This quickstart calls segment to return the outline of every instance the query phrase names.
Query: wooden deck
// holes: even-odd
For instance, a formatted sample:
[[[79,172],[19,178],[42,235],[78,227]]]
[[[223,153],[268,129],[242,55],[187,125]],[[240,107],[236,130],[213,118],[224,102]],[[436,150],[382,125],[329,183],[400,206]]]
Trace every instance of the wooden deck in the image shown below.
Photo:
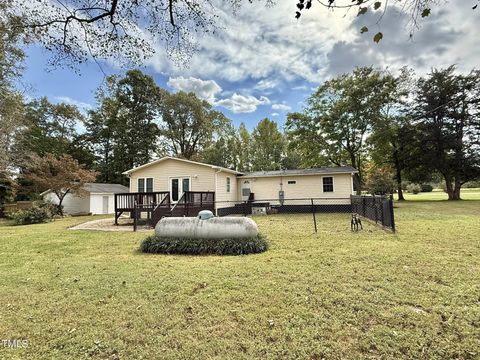
[[[208,210],[215,211],[215,192],[201,192],[189,191],[183,193],[182,197],[175,203],[171,202],[169,192],[128,193],[123,193],[115,194],[115,224],[118,225],[118,219],[124,212],[129,212],[134,221],[134,231],[141,213],[147,213],[147,220],[153,228],[161,218],[168,216],[197,216],[198,212],[202,210]]]

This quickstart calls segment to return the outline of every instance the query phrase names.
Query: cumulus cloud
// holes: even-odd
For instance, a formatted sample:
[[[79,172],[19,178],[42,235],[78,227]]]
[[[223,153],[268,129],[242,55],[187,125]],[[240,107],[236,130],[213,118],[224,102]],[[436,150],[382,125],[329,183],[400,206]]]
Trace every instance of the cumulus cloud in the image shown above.
[[[195,93],[199,98],[207,101],[213,104],[215,101],[216,95],[222,91],[222,88],[218,85],[216,81],[212,80],[202,80],[197,78],[191,77],[186,77],[180,76],[178,77],[170,77],[167,83],[170,87],[178,91],[191,92]]]
[[[215,106],[220,106],[228,109],[234,113],[248,113],[256,111],[257,107],[261,105],[265,105],[270,103],[270,101],[267,97],[263,96],[259,98],[249,95],[246,96],[235,93],[229,98],[220,100],[215,102]]]
[[[285,103],[276,103],[278,104],[273,104],[272,107],[273,110],[288,111],[292,109],[291,106],[290,106]]]
[[[273,112],[275,113],[271,113],[272,118],[273,117],[275,117],[279,116],[279,113]]]

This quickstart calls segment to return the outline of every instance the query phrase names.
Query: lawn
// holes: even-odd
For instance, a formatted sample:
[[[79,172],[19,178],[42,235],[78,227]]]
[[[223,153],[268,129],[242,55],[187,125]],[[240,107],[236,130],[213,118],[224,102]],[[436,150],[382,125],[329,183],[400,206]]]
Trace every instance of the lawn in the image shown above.
[[[397,234],[392,234],[366,222],[363,232],[350,233],[348,215],[319,214],[319,234],[312,234],[311,217],[306,215],[274,215],[256,218],[260,229],[270,240],[271,249],[265,253],[238,257],[145,255],[136,251],[146,233],[113,233],[89,231],[71,231],[66,228],[92,218],[68,218],[48,224],[14,227],[0,224],[1,255],[0,272],[0,333],[2,339],[27,339],[30,345],[25,349],[0,348],[0,358],[19,359],[265,359],[358,359],[362,358],[395,359],[479,359],[480,353],[480,201],[444,202],[416,202],[396,204]]]
[[[406,200],[424,201],[441,200],[448,200],[448,195],[443,190],[439,189],[434,189],[434,191],[430,192],[416,194],[412,194],[404,191],[404,196]],[[466,188],[461,190],[461,198],[465,200],[480,200],[480,189],[475,188],[471,189]],[[394,194],[395,199],[399,199],[398,198],[397,194]]]

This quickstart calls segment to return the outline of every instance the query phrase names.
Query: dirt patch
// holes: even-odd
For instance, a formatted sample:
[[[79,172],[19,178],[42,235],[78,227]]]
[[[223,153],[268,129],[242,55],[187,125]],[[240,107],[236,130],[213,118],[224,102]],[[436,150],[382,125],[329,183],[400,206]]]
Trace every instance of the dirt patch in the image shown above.
[[[90,221],[80,224],[70,228],[70,230],[86,230],[109,231],[133,231],[133,220],[129,218],[121,218],[118,220],[119,226],[115,225],[114,218],[110,218],[106,219],[102,219]],[[152,229],[150,226],[143,224],[137,226],[137,231],[151,231]]]

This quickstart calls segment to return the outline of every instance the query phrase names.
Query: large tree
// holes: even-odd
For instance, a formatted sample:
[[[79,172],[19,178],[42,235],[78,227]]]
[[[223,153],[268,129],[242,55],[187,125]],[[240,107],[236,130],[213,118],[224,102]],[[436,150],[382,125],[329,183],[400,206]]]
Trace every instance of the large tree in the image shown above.
[[[194,93],[188,93],[182,91],[171,94],[166,93],[159,105],[160,106],[161,120],[160,124],[161,148],[164,154],[181,157],[187,159],[200,159],[202,152],[211,144],[215,134],[219,134],[231,122],[222,113],[213,109],[211,104],[204,100],[198,99]]]
[[[261,120],[254,129],[251,136],[252,140],[251,144],[252,168],[253,171],[266,170],[264,171],[281,169],[282,161],[285,151],[286,144],[284,136],[279,130],[276,122],[272,121],[266,118]]]
[[[84,137],[88,140],[90,148],[97,156],[97,169],[100,173],[99,177],[100,181],[126,183],[126,178],[121,175],[123,171],[149,162],[155,157],[158,147],[160,103],[167,92],[157,86],[152,78],[138,70],[129,70],[123,77],[111,76],[107,78],[104,86],[100,88],[97,94],[98,108],[90,112],[85,124],[87,129]]]
[[[361,192],[362,174],[362,167],[366,154],[366,138],[380,119],[384,108],[391,100],[391,88],[394,82],[390,75],[375,70],[371,67],[356,68],[351,74],[345,74],[326,82],[309,98],[307,106],[303,114],[294,114],[289,116],[286,126],[289,138],[298,145],[304,154],[317,154],[314,158],[324,162],[318,165],[350,165],[358,169],[359,173],[354,176],[354,186],[357,192]]]
[[[224,125],[222,129],[217,130],[215,137],[211,144],[205,149],[201,155],[202,162],[203,161],[210,164],[232,169],[238,169],[239,165],[239,155],[241,150],[239,137],[238,133],[232,123],[229,121]]]
[[[425,77],[418,80],[415,98],[411,113],[417,131],[416,136],[412,138],[417,147],[416,157],[420,160],[423,169],[440,173],[444,179],[449,200],[460,200],[461,186],[466,182],[480,178],[480,70],[473,70],[467,75],[456,73],[455,66],[444,69],[435,69]]]
[[[30,167],[27,172],[27,176],[37,188],[39,191],[46,190],[50,190],[58,197],[58,205],[60,214],[62,214],[62,205],[63,201],[68,194],[73,194],[81,197],[87,194],[84,189],[84,183],[95,182],[96,176],[96,172],[84,168],[79,162],[68,155],[57,156],[53,154],[48,153],[43,156],[34,155]]]

